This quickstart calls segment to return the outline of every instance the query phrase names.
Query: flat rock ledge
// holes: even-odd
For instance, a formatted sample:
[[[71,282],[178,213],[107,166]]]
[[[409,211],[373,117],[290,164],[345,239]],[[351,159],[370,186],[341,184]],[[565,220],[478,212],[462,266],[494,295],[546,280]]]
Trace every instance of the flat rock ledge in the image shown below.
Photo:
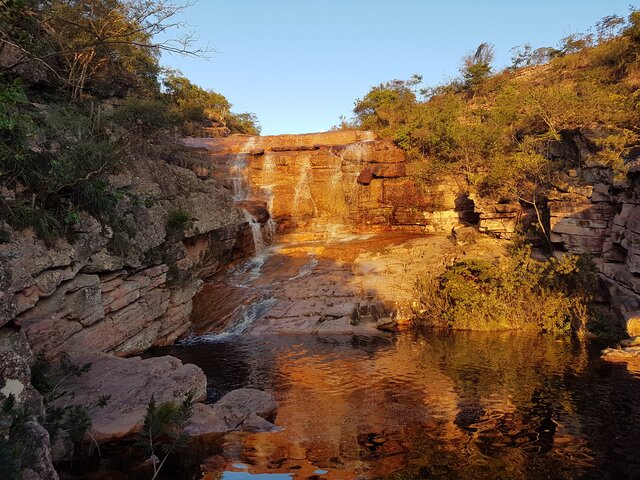
[[[78,377],[68,377],[59,388],[66,393],[56,401],[60,405],[84,405],[92,421],[91,434],[97,442],[116,440],[131,436],[140,431],[149,401],[153,397],[157,403],[183,400],[189,392],[193,393],[195,401],[203,401],[206,397],[206,377],[200,368],[191,364],[183,365],[179,359],[169,356],[144,359],[137,357],[123,358],[104,354],[89,358],[73,358],[75,365],[90,361],[91,365],[90,371]],[[106,400],[106,405],[100,406],[100,399]]]
[[[608,361],[620,361],[624,362],[633,361],[640,363],[640,335],[622,340],[619,344],[619,346],[605,349],[602,353],[602,358]]]
[[[59,387],[64,394],[56,402],[58,406],[71,405],[81,405],[86,408],[92,422],[90,433],[92,440],[99,442],[115,441],[133,436],[141,430],[149,401],[153,397],[157,403],[171,401],[180,402],[192,391],[194,402],[203,402],[206,398],[207,378],[200,368],[191,364],[184,364],[175,357],[167,356],[144,359],[139,357],[121,358],[106,354],[90,358],[74,358],[73,363],[78,364],[89,362],[91,366],[90,371],[78,377],[68,377]],[[278,405],[270,394],[256,389],[239,389],[229,393],[214,405],[195,404],[191,423],[187,428],[187,433],[193,437],[215,434],[222,434],[232,431],[274,431],[278,428],[267,420],[274,418]]]

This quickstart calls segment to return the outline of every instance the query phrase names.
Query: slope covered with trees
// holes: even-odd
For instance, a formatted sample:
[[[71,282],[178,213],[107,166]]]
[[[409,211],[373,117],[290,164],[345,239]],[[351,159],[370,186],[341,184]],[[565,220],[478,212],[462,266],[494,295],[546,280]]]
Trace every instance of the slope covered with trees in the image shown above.
[[[492,46],[483,42],[474,53],[463,59],[460,78],[434,88],[421,88],[422,77],[417,75],[408,80],[395,80],[374,87],[354,104],[355,126],[376,131],[410,153],[414,160],[424,163],[418,173],[427,181],[434,181],[440,172],[458,172],[466,181],[470,190],[496,200],[517,200],[531,204],[541,204],[555,174],[573,166],[554,157],[553,148],[567,136],[578,130],[591,133],[593,161],[612,168],[613,182],[624,185],[627,166],[638,140],[640,69],[640,12],[632,11],[627,20],[617,16],[606,17],[597,24],[595,33],[569,36],[563,39],[559,48],[533,48],[529,45],[513,48],[513,66],[494,73],[491,67],[493,56]]]
[[[543,241],[548,249],[568,250],[563,236],[557,231],[568,232],[582,243],[573,252],[605,257],[620,267],[601,267],[602,286],[594,279],[595,265],[586,257],[539,263],[520,253],[494,265],[474,261],[451,264],[437,279],[419,279],[416,291],[416,316],[430,324],[458,328],[485,329],[518,328],[524,325],[548,331],[597,330],[608,313],[590,302],[609,288],[614,292],[634,290],[628,272],[625,281],[603,269],[635,269],[625,255],[634,256],[633,243],[619,230],[609,242],[620,243],[620,253],[627,247],[633,252],[615,257],[613,245],[604,248],[601,237],[614,222],[624,225],[625,219],[612,220],[625,201],[627,216],[637,197],[635,192],[640,120],[640,12],[632,10],[627,19],[611,15],[598,22],[593,32],[565,37],[558,48],[514,47],[511,67],[497,72],[492,70],[493,47],[485,42],[462,60],[459,78],[435,88],[421,88],[422,79],[418,74],[407,80],[395,80],[374,87],[355,103],[353,126],[375,131],[404,149],[414,161],[413,173],[428,187],[453,176],[460,187],[478,203],[496,206],[504,203],[515,211],[532,211],[533,238]],[[607,203],[593,207],[590,198],[573,194],[581,188],[590,193],[596,184],[604,194],[599,201]],[[626,320],[635,301],[615,297],[613,305]],[[534,311],[520,307],[533,299]],[[552,214],[550,206],[555,201],[556,212]]]
[[[189,4],[160,0],[98,0],[86,2],[71,0],[10,0],[0,5],[0,190],[0,219],[18,230],[32,226],[41,238],[51,241],[67,232],[78,220],[81,211],[91,214],[114,230],[113,248],[118,249],[118,239],[127,238],[129,228],[115,213],[115,206],[126,193],[108,182],[107,174],[117,172],[120,166],[145,156],[175,162],[181,160],[181,148],[174,142],[179,135],[244,133],[258,134],[260,129],[254,114],[231,112],[232,105],[222,94],[200,88],[176,72],[163,69],[158,60],[162,52],[204,57],[208,51],[196,47],[191,36],[160,41],[156,37],[181,26],[175,17]],[[6,240],[7,233],[0,229],[0,240]]]

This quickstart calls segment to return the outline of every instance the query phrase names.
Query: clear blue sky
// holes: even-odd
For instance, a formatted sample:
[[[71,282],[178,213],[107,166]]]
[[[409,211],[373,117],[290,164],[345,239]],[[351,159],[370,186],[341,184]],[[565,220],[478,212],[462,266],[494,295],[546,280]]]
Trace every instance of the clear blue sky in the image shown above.
[[[497,67],[510,65],[510,47],[529,42],[533,47],[556,46],[561,38],[571,33],[584,32],[604,16],[612,14],[627,16],[630,4],[638,4],[627,0],[481,0],[228,0],[201,0],[186,10],[181,17],[198,36],[200,45],[208,44],[217,50],[210,60],[163,56],[162,64],[178,69],[200,86],[220,92],[228,98],[237,112],[254,112],[263,126],[262,134],[296,133],[323,131],[338,123],[340,114],[350,117],[354,100],[366,94],[370,87],[394,78],[405,79],[415,73],[423,74],[426,84],[435,85],[457,74],[461,58],[483,42],[494,43]]]

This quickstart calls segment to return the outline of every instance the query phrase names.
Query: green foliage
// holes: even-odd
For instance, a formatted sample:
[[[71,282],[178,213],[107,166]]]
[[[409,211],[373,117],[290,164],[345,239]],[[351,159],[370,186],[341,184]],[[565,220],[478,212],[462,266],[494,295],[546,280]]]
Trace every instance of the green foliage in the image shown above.
[[[32,368],[31,383],[41,394],[45,403],[45,418],[44,425],[52,440],[60,429],[67,432],[74,442],[81,442],[92,424],[84,406],[74,405],[67,405],[62,407],[54,405],[53,402],[64,394],[59,388],[65,379],[74,376],[78,377],[87,373],[91,369],[91,364],[74,365],[66,354],[61,356],[58,365],[52,364],[40,354]]]
[[[259,134],[260,128],[255,115],[251,113],[236,114],[231,112],[232,105],[223,95],[211,90],[206,90],[194,84],[186,78],[170,72],[163,80],[165,95],[170,102],[172,115],[182,123],[183,131],[190,134],[199,133],[193,129],[198,125],[213,124],[225,126],[232,133],[241,133],[254,135]]]
[[[568,167],[577,168],[574,158],[556,159],[551,154],[555,143],[568,141],[583,132],[589,132],[589,157],[579,159],[611,168],[616,179],[624,180],[626,173],[625,161],[630,157],[630,149],[640,141],[637,125],[640,120],[640,111],[637,107],[640,82],[640,13],[633,11],[625,24],[618,16],[606,17],[598,25],[597,38],[586,35],[574,35],[564,39],[559,49],[545,47],[534,49],[528,44],[514,49],[513,67],[491,76],[490,67],[493,54],[491,45],[483,44],[463,60],[462,77],[442,86],[420,89],[421,99],[417,94],[419,75],[408,81],[397,80],[374,87],[355,104],[355,122],[362,129],[373,129],[405,150],[426,168],[416,176],[428,179],[442,172],[458,175],[466,180],[469,187],[497,200],[519,200],[533,205],[544,198],[556,174]]]
[[[519,246],[513,248],[508,257],[498,262],[491,262],[479,259],[471,259],[453,264],[439,277],[419,279],[416,284],[415,312],[418,320],[429,325],[468,330],[492,330],[531,329],[558,334],[583,330],[588,320],[588,306],[595,283],[595,268],[587,257],[566,256],[559,260],[552,258],[545,262],[532,260],[530,246]]]
[[[48,211],[26,204],[14,203],[9,209],[8,215],[6,219],[9,224],[18,230],[23,230],[27,228],[33,228],[37,236],[45,241],[49,245],[53,245],[56,239],[60,237],[62,233],[62,226],[59,220]]]
[[[193,392],[189,392],[181,402],[170,401],[157,404],[153,396],[149,402],[144,419],[143,428],[137,436],[135,446],[145,449],[152,461],[154,469],[154,480],[157,476],[169,455],[186,447],[188,438],[185,430],[193,414]],[[164,454],[163,460],[158,459],[160,454]]]
[[[231,113],[226,119],[226,126],[232,134],[237,133],[252,135],[260,135],[261,129],[259,122],[256,115],[252,113]]]
[[[85,211],[115,232],[110,248],[122,254],[129,250],[131,233],[119,224],[127,192],[110,186],[109,176],[139,154],[175,162],[177,126],[185,133],[202,133],[202,127],[219,127],[221,132],[259,134],[260,128],[254,114],[230,112],[231,105],[223,95],[203,89],[172,72],[165,76],[163,93],[159,78],[158,56],[161,51],[198,55],[205,52],[190,49],[190,40],[154,41],[154,35],[177,25],[171,20],[185,8],[186,4],[154,0],[139,2],[119,0],[93,0],[89,2],[62,0],[43,2],[36,0],[3,2],[0,12],[0,43],[11,43],[19,52],[15,64],[0,66],[0,186],[17,194],[15,200],[0,200],[0,220],[20,229],[31,227],[49,245],[63,235],[72,235]],[[27,90],[34,82],[40,82],[37,89]],[[36,72],[21,76],[18,71]]]
[[[111,117],[116,124],[128,130],[133,128],[144,130],[150,128],[165,128],[177,124],[179,119],[175,112],[171,111],[171,107],[169,103],[161,99],[149,98],[145,98],[127,97],[122,104],[115,109]]]
[[[183,234],[185,229],[187,228],[192,219],[190,213],[179,209],[169,211],[167,221],[167,233],[171,235]]]
[[[487,43],[482,43],[477,48],[474,54],[466,56],[463,60],[463,65],[461,72],[467,88],[472,89],[481,84],[489,75],[491,71],[491,64],[494,58],[494,50],[493,46]]]

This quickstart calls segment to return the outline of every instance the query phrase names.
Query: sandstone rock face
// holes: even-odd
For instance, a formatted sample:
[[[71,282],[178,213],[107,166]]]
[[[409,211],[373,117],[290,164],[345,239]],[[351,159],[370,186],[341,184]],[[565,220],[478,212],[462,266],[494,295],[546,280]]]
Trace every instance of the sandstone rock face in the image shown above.
[[[14,232],[10,243],[0,245],[0,326],[15,318],[25,332],[35,351],[53,358],[65,351],[74,354],[98,352],[128,355],[143,351],[151,346],[171,343],[188,330],[193,297],[202,286],[201,278],[211,275],[227,263],[254,253],[255,247],[249,222],[235,204],[230,192],[214,179],[202,180],[189,170],[160,161],[142,160],[110,179],[115,185],[127,189],[128,193],[118,206],[118,212],[126,223],[132,225],[133,232],[127,250],[116,255],[107,247],[113,232],[104,230],[94,218],[84,215],[76,226],[72,243],[60,238],[54,248],[49,248],[29,232]],[[192,219],[184,233],[167,231],[167,219],[174,210],[186,211]]]
[[[195,402],[204,400],[206,396],[206,376],[197,366],[189,364],[184,365],[177,359],[170,356],[142,359],[138,357],[120,358],[109,355],[99,355],[94,357],[76,358],[76,362],[91,362],[91,368],[89,372],[78,377],[68,377],[59,387],[65,394],[55,402],[59,405],[80,405],[85,406],[92,422],[91,433],[97,441],[107,441],[128,437],[140,431],[149,400],[153,397],[157,403],[172,401],[181,402],[189,392],[193,393]],[[108,399],[105,406],[97,405],[101,395]]]
[[[339,231],[388,231],[394,229],[403,229],[409,231],[450,233],[452,227],[462,222],[475,222],[473,204],[453,178],[435,185],[421,185],[411,174],[415,166],[408,162],[403,152],[391,143],[377,138],[373,132],[359,131],[337,131],[313,134],[269,136],[263,137],[233,136],[225,138],[197,139],[184,139],[186,145],[209,150],[210,161],[207,175],[226,179],[235,196],[249,195],[266,201],[280,232],[302,231],[320,237]],[[204,174],[200,166],[197,173]]]
[[[550,239],[559,251],[580,254],[589,254],[594,258],[599,274],[613,308],[618,314],[622,324],[630,336],[640,335],[640,205],[632,196],[629,189],[621,189],[615,185],[614,176],[606,166],[593,163],[590,151],[584,146],[594,132],[583,132],[566,141],[574,141],[575,160],[582,168],[572,169],[557,178],[547,204],[550,218]],[[629,179],[633,184],[638,181],[631,171]]]
[[[22,456],[19,460],[23,468],[22,472],[23,478],[38,480],[57,480],[58,476],[54,469],[50,449],[50,436],[41,424],[44,420],[44,408],[42,397],[31,385],[31,376],[30,365],[33,361],[33,355],[23,334],[14,330],[6,328],[0,328],[0,404],[4,405],[5,400],[12,395],[16,403],[16,407],[25,409],[28,415],[24,424],[24,437],[25,444]]]

